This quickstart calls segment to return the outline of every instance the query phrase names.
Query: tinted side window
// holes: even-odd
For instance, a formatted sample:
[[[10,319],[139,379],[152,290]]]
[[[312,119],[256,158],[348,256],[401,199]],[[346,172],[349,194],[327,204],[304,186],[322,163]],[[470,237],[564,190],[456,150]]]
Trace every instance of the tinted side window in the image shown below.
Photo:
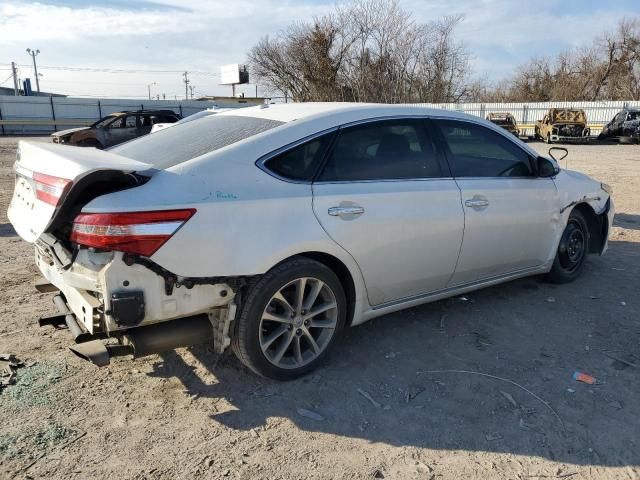
[[[486,127],[471,123],[456,121],[440,120],[435,122],[443,135],[448,152],[448,157],[454,177],[520,177],[533,175],[529,154],[508,139]]]
[[[335,133],[331,133],[314,139],[292,148],[266,161],[264,165],[267,169],[279,176],[290,180],[299,181],[312,181],[315,174],[329,145]]]
[[[365,124],[343,129],[336,141],[335,146],[319,179],[321,181],[349,181],[424,178],[439,177],[441,173],[437,154],[433,143],[428,136],[421,120],[391,120]]]

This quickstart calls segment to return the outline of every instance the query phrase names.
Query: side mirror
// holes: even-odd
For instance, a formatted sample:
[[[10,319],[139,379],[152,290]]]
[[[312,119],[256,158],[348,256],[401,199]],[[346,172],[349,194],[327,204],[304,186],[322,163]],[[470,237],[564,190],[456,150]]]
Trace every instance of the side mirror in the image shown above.
[[[552,177],[556,175],[560,172],[560,168],[555,160],[556,159],[552,160],[541,156],[537,158],[537,167],[538,177],[545,178]]]

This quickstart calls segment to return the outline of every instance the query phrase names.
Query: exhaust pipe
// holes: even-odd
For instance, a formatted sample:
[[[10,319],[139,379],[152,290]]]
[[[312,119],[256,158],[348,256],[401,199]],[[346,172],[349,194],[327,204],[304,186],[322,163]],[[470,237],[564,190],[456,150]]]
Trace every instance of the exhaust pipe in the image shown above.
[[[100,339],[75,345],[69,347],[74,354],[99,366],[109,365],[111,357],[123,356],[131,354],[134,358],[138,358],[166,351],[207,342],[213,340],[213,329],[208,315],[202,314],[186,318],[133,329],[123,335],[120,339],[120,344],[104,344]]]

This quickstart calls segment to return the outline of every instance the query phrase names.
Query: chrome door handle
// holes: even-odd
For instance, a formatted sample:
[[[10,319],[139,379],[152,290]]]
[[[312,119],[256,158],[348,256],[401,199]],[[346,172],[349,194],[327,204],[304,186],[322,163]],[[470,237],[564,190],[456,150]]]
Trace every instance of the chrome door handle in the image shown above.
[[[341,207],[340,205],[336,207],[331,207],[328,209],[328,213],[330,216],[353,215],[360,215],[364,213],[364,208],[360,206],[347,206]]]
[[[481,207],[485,207],[489,205],[489,201],[488,200],[478,199],[473,199],[471,200],[466,200],[465,202],[465,206],[475,208]]]

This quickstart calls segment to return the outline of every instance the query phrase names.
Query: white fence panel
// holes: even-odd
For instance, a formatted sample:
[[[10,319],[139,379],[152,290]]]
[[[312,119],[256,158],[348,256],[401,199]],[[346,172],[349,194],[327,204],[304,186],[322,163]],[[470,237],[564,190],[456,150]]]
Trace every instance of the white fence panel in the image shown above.
[[[0,134],[44,134],[65,129],[84,126],[88,125],[111,113],[126,110],[155,109],[169,109],[186,116],[214,106],[217,102],[189,100],[180,101],[170,100],[93,99],[66,97],[46,97],[0,96],[0,122]],[[241,107],[245,105],[223,105]]]
[[[437,104],[418,104],[426,106],[448,110],[453,110],[484,118],[490,113],[510,113],[514,116],[523,135],[533,136],[536,121],[541,120],[550,108],[570,108],[581,109],[585,111],[588,125],[592,135],[598,134],[606,123],[608,123],[622,108],[640,108],[640,101],[600,101],[598,102],[543,102],[521,103],[467,103],[453,104],[449,103]]]

